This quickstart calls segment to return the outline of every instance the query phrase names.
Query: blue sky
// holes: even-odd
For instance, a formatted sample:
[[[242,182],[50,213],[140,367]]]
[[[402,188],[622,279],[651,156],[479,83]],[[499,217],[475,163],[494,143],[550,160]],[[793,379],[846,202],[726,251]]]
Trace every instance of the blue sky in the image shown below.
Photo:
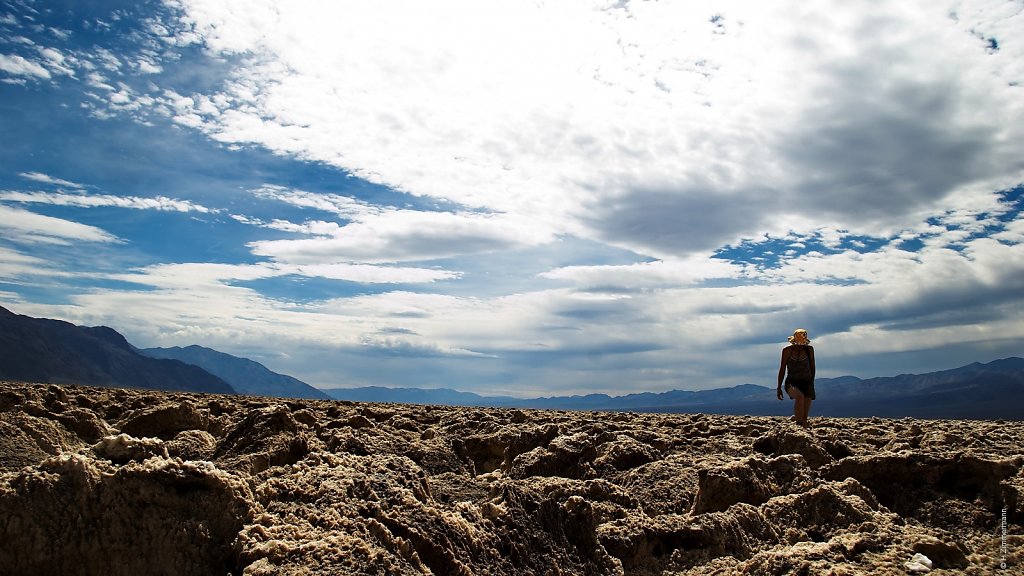
[[[199,344],[254,359],[320,387],[421,386],[523,396],[699,389],[744,383],[773,385],[780,349],[795,328],[808,328],[818,353],[821,376],[868,376],[937,370],[1024,352],[1024,46],[1024,8],[1018,2],[580,2],[566,3],[418,2],[298,2],[201,0],[61,2],[3,0],[0,14],[0,304],[19,313],[114,327],[140,347]]]

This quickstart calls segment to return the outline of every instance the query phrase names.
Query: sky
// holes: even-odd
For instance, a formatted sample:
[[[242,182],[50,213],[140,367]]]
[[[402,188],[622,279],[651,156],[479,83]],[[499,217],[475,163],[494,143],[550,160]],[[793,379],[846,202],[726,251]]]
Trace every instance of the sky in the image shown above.
[[[1020,0],[795,1],[544,1],[0,0],[0,305],[21,314],[113,327],[139,347],[202,345],[248,358],[322,388],[369,386],[451,388],[488,395],[536,396],[704,389],[748,383],[774,386],[781,348],[796,327],[809,330],[821,377],[922,373],[1024,354],[1024,7]]]

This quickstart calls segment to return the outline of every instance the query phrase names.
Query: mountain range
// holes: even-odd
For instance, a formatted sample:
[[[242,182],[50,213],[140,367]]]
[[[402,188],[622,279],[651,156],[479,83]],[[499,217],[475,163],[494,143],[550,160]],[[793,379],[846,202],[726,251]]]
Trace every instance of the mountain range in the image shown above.
[[[365,387],[320,390],[290,376],[275,373],[257,362],[195,345],[184,347],[138,349],[110,327],[83,327],[62,321],[18,315],[0,306],[0,379],[5,380],[297,398],[467,406],[577,410],[732,414],[753,415],[786,415],[792,410],[790,401],[778,402],[773,388],[749,384],[711,390],[648,392],[616,396],[597,394],[523,399],[505,396],[488,396],[448,389]],[[812,411],[813,415],[841,417],[895,417],[1024,420],[1024,359],[1013,357],[982,364],[978,363],[938,372],[863,379],[852,376],[816,379],[817,398]]]
[[[142,355],[119,333],[109,327],[82,327],[64,321],[34,318],[15,314],[0,306],[0,379],[61,384],[83,384],[108,387],[144,388],[175,391],[224,393],[228,394],[236,392],[227,382],[196,366],[175,360],[157,359]]]
[[[157,348],[142,349],[141,353],[154,358],[174,359],[200,367],[228,382],[237,392],[245,395],[300,398],[326,400],[330,398],[327,394],[293,377],[273,372],[258,362],[245,358],[241,358],[197,345],[192,345],[185,347]]]
[[[863,379],[853,376],[815,379],[817,399],[813,407],[813,415],[836,417],[900,417],[966,419],[1024,419],[1024,358],[1011,357],[983,364],[977,363],[945,371]],[[599,394],[525,399],[502,396],[489,397],[447,389],[432,390],[373,387],[325,390],[331,397],[341,400],[376,402],[393,402],[543,409],[730,414],[743,415],[786,415],[792,413],[791,401],[777,401],[774,388],[748,384],[731,387],[698,391],[673,390],[660,393],[647,392],[617,396]]]
[[[320,399],[329,399],[326,394],[294,378],[273,372],[257,362],[198,346],[140,349],[133,346],[119,333],[108,327],[81,327],[68,322],[18,315],[0,306],[0,379],[35,382],[178,391]]]

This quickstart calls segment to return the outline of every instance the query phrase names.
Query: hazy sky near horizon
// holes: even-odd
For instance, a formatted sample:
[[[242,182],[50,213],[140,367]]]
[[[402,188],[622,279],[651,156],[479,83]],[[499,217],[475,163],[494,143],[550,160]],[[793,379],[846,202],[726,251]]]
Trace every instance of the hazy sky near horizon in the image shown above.
[[[944,369],[1024,352],[1024,3],[1018,1],[608,2],[164,0],[158,1],[1,0],[0,25],[0,304],[16,312],[115,328],[140,347],[198,344],[255,360],[320,387],[419,386],[524,396],[698,389],[745,383],[773,386],[780,348],[794,328],[808,328],[819,357],[819,376],[870,376]]]

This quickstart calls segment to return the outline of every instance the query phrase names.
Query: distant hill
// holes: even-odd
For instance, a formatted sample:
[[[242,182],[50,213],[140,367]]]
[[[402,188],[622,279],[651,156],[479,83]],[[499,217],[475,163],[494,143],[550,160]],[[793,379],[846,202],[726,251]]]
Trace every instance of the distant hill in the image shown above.
[[[728,388],[699,391],[684,391],[676,390],[660,393],[647,392],[620,396],[601,394],[531,398],[519,398],[504,396],[487,396],[447,389],[391,388],[374,386],[345,389],[329,389],[323,390],[334,399],[351,401],[429,404],[465,406],[575,410],[659,412],[703,412],[725,414],[752,414],[779,415],[787,413],[792,408],[776,400],[765,387],[746,384]]]
[[[812,415],[843,417],[905,417],[961,419],[1001,419],[1024,420],[1024,359],[1013,357],[984,364],[976,363],[950,370],[926,374],[862,379],[852,376],[816,379],[817,401],[813,404]],[[792,412],[792,401],[777,401],[774,388],[745,384],[727,388],[698,391],[675,390],[659,393],[640,393],[618,396],[599,394],[534,398],[490,397],[447,389],[428,389],[371,387],[324,390],[332,397],[340,400],[472,406],[580,410],[763,415],[786,415]]]
[[[98,386],[232,394],[236,391],[224,380],[198,367],[175,360],[157,359],[139,354],[121,334],[108,327],[81,327],[64,321],[34,318],[16,314],[0,306],[0,379],[49,383],[91,385]]]
[[[226,381],[239,393],[248,395],[316,399],[331,399],[327,394],[293,377],[273,372],[261,364],[249,359],[237,357],[215,350],[195,345],[185,347],[159,348],[151,348],[139,350],[144,354],[156,358],[174,359],[200,367]]]
[[[511,397],[486,397],[470,392],[464,392],[445,388],[437,389],[405,388],[394,388],[375,386],[368,387],[324,389],[325,393],[333,399],[360,402],[385,402],[436,405],[459,406],[509,406],[514,405],[521,400]]]
[[[732,387],[697,391],[672,390],[660,393],[645,392],[619,396],[610,396],[603,394],[580,396],[539,398],[528,400],[525,407],[555,409],[578,409],[649,412],[704,412],[724,414],[751,414],[776,415],[786,413],[789,409],[772,396],[768,388],[749,384],[745,384]]]
[[[916,375],[910,374],[861,380],[854,377],[830,380],[822,379],[816,382],[816,389],[820,402],[815,403],[815,412],[825,416],[861,416],[980,419],[1024,419],[1024,358],[1011,357],[983,364],[976,363],[949,370]]]

